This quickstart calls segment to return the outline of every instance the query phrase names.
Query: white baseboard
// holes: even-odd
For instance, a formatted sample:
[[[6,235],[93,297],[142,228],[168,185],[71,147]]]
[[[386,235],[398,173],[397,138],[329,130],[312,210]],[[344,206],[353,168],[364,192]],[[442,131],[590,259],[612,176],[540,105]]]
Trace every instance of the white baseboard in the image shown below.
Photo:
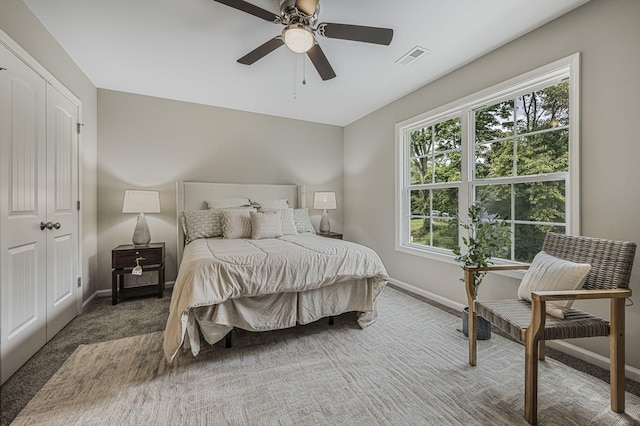
[[[110,289],[105,289],[101,290],[98,290],[93,293],[88,299],[83,302],[83,308],[88,304],[96,297],[111,297],[112,295],[112,290]],[[170,289],[174,287],[175,281],[171,281],[169,282],[165,282],[165,289],[169,288]]]
[[[547,346],[584,361],[609,371],[610,362],[608,358],[585,349],[560,340],[546,342]],[[441,304],[457,310],[462,310],[466,305],[451,300],[399,280],[390,278],[389,282],[394,285],[408,291],[432,300]],[[635,381],[640,382],[640,370],[625,364],[625,376]]]
[[[443,297],[420,288],[396,279],[390,278],[389,282],[394,285],[410,292],[424,297],[446,306],[451,308],[457,310],[461,311],[466,305],[459,303]]]

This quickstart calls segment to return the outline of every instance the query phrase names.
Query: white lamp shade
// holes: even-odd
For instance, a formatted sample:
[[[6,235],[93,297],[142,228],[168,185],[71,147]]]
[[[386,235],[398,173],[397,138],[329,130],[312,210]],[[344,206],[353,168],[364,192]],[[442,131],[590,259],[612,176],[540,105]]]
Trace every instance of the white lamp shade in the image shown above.
[[[122,211],[124,213],[160,213],[159,193],[156,191],[130,190],[126,190],[125,192]]]
[[[336,203],[336,199],[335,192],[315,192],[314,197],[314,209],[319,209],[328,210],[337,208]]]
[[[303,53],[308,51],[315,43],[315,38],[312,32],[302,25],[294,24],[286,27],[283,31],[283,38],[285,43],[289,49],[296,53]]]

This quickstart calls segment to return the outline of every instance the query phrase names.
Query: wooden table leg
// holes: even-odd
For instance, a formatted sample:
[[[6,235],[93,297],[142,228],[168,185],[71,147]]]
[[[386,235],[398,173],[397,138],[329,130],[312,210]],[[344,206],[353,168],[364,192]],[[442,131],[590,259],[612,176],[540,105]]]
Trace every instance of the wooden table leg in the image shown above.
[[[116,270],[112,270],[112,305],[116,305],[118,301],[118,293],[117,295],[118,289],[118,273]]]

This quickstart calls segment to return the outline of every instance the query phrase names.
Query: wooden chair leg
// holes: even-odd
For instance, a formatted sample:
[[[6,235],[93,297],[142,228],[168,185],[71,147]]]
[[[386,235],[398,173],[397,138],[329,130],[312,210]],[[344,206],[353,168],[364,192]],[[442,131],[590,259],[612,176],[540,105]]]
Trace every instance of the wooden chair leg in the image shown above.
[[[467,295],[468,307],[468,348],[469,364],[472,366],[476,366],[477,360],[477,320],[475,310],[475,293],[473,289],[474,275],[472,271],[465,269],[465,286]]]
[[[525,355],[525,418],[527,422],[533,425],[537,424],[537,407],[538,385],[538,363],[540,344],[540,338],[545,325],[546,305],[545,301],[541,301],[539,297],[534,293],[532,296],[532,314],[530,326],[524,333]]]
[[[610,376],[611,398],[611,409],[615,412],[624,413],[625,409],[625,390],[624,386],[625,378],[625,314],[624,307],[625,299],[611,299],[611,315],[610,338]]]
[[[525,418],[527,422],[533,425],[537,424],[537,396],[538,374],[538,342],[532,339],[527,339],[525,343]]]
[[[546,344],[544,340],[540,340],[538,344],[538,359],[539,361],[543,361],[545,360],[546,352]]]
[[[469,306],[468,311],[468,329],[469,361],[470,366],[476,366],[477,362],[477,319],[475,309]]]

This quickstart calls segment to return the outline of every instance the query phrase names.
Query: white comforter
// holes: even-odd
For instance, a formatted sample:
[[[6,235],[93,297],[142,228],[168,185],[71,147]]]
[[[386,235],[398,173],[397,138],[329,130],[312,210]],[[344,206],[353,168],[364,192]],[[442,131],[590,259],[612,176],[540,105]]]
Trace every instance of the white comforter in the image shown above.
[[[164,337],[164,349],[167,360],[171,362],[185,340],[188,326],[193,327],[194,321],[193,308],[219,304],[231,299],[280,293],[307,291],[354,279],[374,280],[373,295],[374,300],[387,282],[388,275],[379,257],[373,250],[358,244],[307,234],[288,236],[277,239],[252,240],[246,239],[199,239],[185,247],[183,258],[173,290],[172,299]],[[191,345],[193,354],[197,355],[197,350]],[[200,337],[191,335],[191,342]]]

